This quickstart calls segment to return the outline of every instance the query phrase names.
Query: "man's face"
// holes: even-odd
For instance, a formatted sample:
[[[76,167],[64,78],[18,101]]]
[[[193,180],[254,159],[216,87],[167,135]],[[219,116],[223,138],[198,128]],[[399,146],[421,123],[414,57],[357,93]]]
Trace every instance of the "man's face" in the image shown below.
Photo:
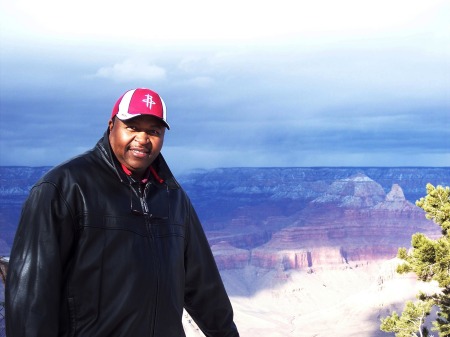
[[[126,121],[122,121],[117,118],[109,120],[109,140],[113,151],[120,163],[129,169],[135,178],[141,178],[146,170],[158,155],[163,145],[165,131],[165,127],[163,123],[155,117],[146,115],[136,117]]]

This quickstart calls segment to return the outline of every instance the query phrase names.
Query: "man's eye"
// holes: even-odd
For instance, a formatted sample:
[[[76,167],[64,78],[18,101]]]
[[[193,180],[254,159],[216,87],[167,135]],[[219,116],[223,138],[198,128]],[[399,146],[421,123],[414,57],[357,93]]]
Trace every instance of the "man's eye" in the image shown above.
[[[132,131],[136,131],[136,127],[134,126],[127,126],[127,130]]]
[[[158,136],[160,135],[160,132],[157,130],[149,130],[148,133],[149,135]]]

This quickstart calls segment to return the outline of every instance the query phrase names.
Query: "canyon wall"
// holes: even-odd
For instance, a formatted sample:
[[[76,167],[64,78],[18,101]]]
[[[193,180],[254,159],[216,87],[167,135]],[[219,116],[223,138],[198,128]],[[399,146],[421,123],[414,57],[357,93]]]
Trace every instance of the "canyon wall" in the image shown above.
[[[237,269],[248,266],[283,269],[311,269],[326,265],[336,266],[354,261],[365,261],[395,257],[398,247],[409,247],[412,233],[423,232],[433,236],[439,235],[439,227],[425,218],[423,211],[414,205],[415,200],[426,195],[426,183],[450,186],[450,168],[345,168],[319,167],[315,168],[232,168],[195,171],[179,176],[178,180],[188,193],[200,217],[220,269]],[[0,167],[0,255],[9,255],[22,205],[32,185],[51,167]]]
[[[238,268],[245,265],[244,257],[248,257],[247,264],[263,268],[288,270],[293,269],[311,270],[319,266],[339,266],[359,261],[369,261],[390,259],[396,256],[399,247],[410,247],[411,237],[415,232],[421,232],[433,238],[440,236],[440,228],[431,221],[426,219],[423,211],[405,198],[402,188],[395,183],[387,194],[379,184],[363,174],[358,175],[333,182],[323,194],[309,202],[302,210],[290,216],[280,217],[267,217],[262,226],[252,225],[251,219],[241,217],[231,222],[228,228],[219,232],[211,231],[208,236],[213,244],[213,251],[218,259],[221,268]],[[254,247],[243,251],[244,247]],[[266,237],[268,242],[261,243]]]

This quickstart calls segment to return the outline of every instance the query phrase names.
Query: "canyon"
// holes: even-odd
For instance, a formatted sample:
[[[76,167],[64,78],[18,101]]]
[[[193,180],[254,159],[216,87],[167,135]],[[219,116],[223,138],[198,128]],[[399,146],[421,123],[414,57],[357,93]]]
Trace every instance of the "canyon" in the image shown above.
[[[410,247],[411,237],[415,232],[421,232],[432,238],[440,235],[439,227],[425,217],[424,212],[415,205],[415,201],[426,195],[426,184],[450,186],[450,168],[360,168],[319,167],[315,168],[228,168],[193,171],[179,176],[178,180],[188,193],[201,220],[235,311],[235,320],[242,336],[253,337],[305,336],[310,337],[340,336],[377,337],[390,335],[379,331],[379,320],[394,311],[401,311],[406,300],[413,300],[418,290],[433,291],[434,284],[423,284],[410,275],[398,275],[395,271],[399,261],[395,257],[399,247]],[[9,254],[22,205],[31,187],[50,167],[0,167],[0,256]],[[187,337],[204,336],[185,312],[183,322]]]
[[[254,225],[251,218],[242,216],[232,220],[229,226],[219,231],[209,231],[208,234],[216,260],[220,269],[228,269],[241,268],[247,265],[270,269],[289,269],[312,270],[317,266],[332,266],[343,265],[353,262],[382,260],[395,257],[399,247],[409,247],[412,234],[420,232],[434,238],[440,236],[440,228],[425,218],[423,211],[405,198],[402,188],[395,183],[387,194],[379,184],[363,174],[358,174],[351,177],[335,181],[326,190],[323,194],[309,202],[302,210],[289,216],[268,217],[258,225]],[[247,246],[253,249],[242,249]]]
[[[427,183],[450,186],[450,168],[327,168],[229,168],[193,171],[179,176],[178,179],[189,195],[201,220],[220,269],[232,269],[253,266],[264,268],[309,269],[324,265],[344,265],[349,262],[387,259],[395,257],[398,247],[409,246],[411,237],[416,232],[423,232],[431,236],[439,236],[439,228],[425,218],[423,211],[413,203],[426,194],[425,187]],[[0,255],[8,255],[14,236],[22,204],[32,185],[51,167],[0,167]]]

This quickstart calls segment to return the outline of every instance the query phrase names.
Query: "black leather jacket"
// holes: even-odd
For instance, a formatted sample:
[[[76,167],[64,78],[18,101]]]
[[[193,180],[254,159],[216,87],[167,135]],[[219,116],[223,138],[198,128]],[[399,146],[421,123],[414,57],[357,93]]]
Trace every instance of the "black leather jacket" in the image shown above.
[[[95,336],[129,336],[178,337],[185,336],[181,321],[184,306],[207,337],[239,337],[233,318],[233,312],[200,222],[186,194],[175,180],[161,155],[155,161],[153,166],[163,182],[152,179],[147,183],[133,182],[125,174],[112,153],[106,133],[93,149],[53,169],[34,186],[24,206],[12,250],[6,288],[6,328],[8,337]]]

